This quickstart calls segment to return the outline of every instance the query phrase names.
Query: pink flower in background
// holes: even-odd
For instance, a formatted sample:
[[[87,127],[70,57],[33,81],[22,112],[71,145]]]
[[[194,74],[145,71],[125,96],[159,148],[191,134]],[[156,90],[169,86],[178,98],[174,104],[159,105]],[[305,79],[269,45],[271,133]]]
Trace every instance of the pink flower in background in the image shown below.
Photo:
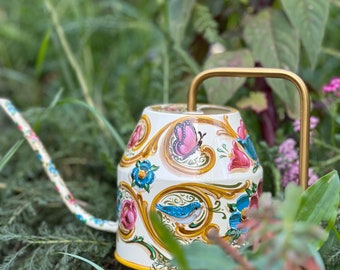
[[[319,122],[320,121],[318,117],[312,116],[310,118],[310,145],[312,142],[312,133],[313,131],[317,126]],[[296,132],[300,131],[301,125],[300,127],[301,122],[300,124],[300,119],[296,119],[298,120],[295,120],[293,126],[294,124],[294,131]]]
[[[310,119],[310,130],[312,130],[316,128],[319,122],[319,118],[314,116],[311,116]],[[294,124],[294,131],[298,132],[299,130],[300,132],[300,121],[298,118],[296,121],[295,119],[293,126]]]
[[[336,77],[332,79],[331,79],[329,83],[330,84],[324,85],[322,89],[325,94],[333,94],[339,97],[340,97],[340,77]]]
[[[308,179],[309,177],[308,184],[309,186],[316,182],[317,181],[319,177],[314,173],[313,168],[309,168],[308,173]]]

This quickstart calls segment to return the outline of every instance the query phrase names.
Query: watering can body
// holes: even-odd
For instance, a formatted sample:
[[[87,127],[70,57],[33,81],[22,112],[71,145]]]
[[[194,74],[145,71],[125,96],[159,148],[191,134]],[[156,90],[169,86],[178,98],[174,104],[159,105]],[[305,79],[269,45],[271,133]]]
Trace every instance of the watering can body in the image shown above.
[[[308,172],[309,122],[309,96],[305,85],[297,75],[285,70],[258,68],[218,68],[205,71],[197,75],[190,85],[187,104],[173,104],[153,105],[145,108],[131,136],[118,166],[117,175],[117,205],[118,221],[110,221],[97,218],[83,209],[68,189],[39,138],[20,113],[9,100],[0,99],[0,105],[16,124],[31,146],[67,207],[79,220],[93,228],[116,233],[116,247],[115,256],[118,261],[133,269],[173,269],[170,265],[171,256],[158,236],[150,218],[150,212],[157,212],[163,223],[183,245],[196,241],[209,242],[207,235],[211,229],[217,230],[220,236],[227,240],[237,239],[242,233],[238,228],[238,224],[244,220],[244,210],[257,206],[257,201],[262,189],[263,171],[250,135],[239,112],[235,108],[196,103],[196,94],[198,87],[203,81],[212,77],[224,76],[239,77],[267,77],[287,79],[294,83],[300,94],[301,127],[300,132],[300,184],[306,189]]]
[[[154,211],[158,213],[163,223],[181,243],[186,244],[196,241],[208,242],[207,235],[210,229],[217,229],[220,235],[226,239],[240,235],[241,231],[236,227],[243,219],[243,210],[256,205],[261,188],[263,171],[252,142],[239,112],[232,108],[207,105],[198,105],[196,112],[188,112],[185,104],[152,105],[145,109],[131,137],[118,167],[118,208],[119,222],[115,257],[122,263],[136,269],[150,268],[163,269],[169,264],[171,257],[160,240],[153,227],[150,218],[150,212]]]

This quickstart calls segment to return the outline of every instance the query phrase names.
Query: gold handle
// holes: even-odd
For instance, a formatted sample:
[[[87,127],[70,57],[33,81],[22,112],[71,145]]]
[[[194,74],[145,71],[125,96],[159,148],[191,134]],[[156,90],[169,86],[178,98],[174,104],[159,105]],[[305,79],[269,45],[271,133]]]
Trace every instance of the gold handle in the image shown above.
[[[188,111],[196,111],[196,99],[198,87],[205,80],[214,77],[257,77],[280,78],[291,81],[295,85],[299,92],[300,98],[300,120],[301,124],[300,131],[300,144],[299,167],[299,183],[304,190],[307,188],[308,178],[309,143],[309,132],[310,110],[310,103],[309,94],[306,86],[302,79],[294,73],[283,69],[263,68],[224,68],[217,68],[205,70],[197,75],[192,81],[188,93],[188,100],[187,107]]]

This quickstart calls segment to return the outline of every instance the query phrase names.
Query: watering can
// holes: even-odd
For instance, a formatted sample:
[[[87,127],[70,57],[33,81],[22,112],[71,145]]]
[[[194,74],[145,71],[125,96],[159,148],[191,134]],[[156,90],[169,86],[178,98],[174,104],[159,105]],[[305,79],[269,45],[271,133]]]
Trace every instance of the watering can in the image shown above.
[[[262,188],[263,171],[250,135],[238,110],[230,107],[196,103],[196,94],[199,86],[204,80],[214,77],[258,77],[281,78],[291,81],[300,93],[300,116],[301,120],[300,139],[300,175],[299,182],[303,189],[307,187],[309,136],[309,95],[304,82],[294,73],[280,69],[258,68],[214,68],[202,72],[194,78],[189,88],[187,104],[171,104],[153,105],[145,108],[131,136],[118,166],[117,177],[117,203],[118,221],[110,221],[97,218],[84,210],[77,202],[65,184],[49,155],[37,135],[10,101],[5,99],[0,99],[0,105],[16,124],[37,155],[50,179],[66,205],[75,216],[87,225],[96,229],[116,233],[116,245],[115,258],[122,264],[135,269],[170,269],[171,256],[158,236],[150,219],[150,212],[154,211],[158,213],[163,223],[183,245],[196,241],[210,242],[207,236],[211,229],[217,230],[220,236],[227,240],[241,234],[237,226],[244,218],[243,214],[245,209],[255,207]]]

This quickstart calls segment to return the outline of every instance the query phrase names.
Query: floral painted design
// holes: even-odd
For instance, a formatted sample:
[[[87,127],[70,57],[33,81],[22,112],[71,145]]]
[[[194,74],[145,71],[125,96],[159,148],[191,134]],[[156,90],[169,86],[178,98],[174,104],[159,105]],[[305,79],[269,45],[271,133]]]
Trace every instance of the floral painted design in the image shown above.
[[[237,133],[239,137],[237,138],[237,142],[239,142],[242,146],[247,154],[254,160],[257,160],[258,158],[256,153],[255,148],[252,141],[247,133],[244,123],[241,119],[240,121],[240,125],[237,130]]]
[[[257,186],[257,188],[255,184],[253,184],[252,190],[248,189],[247,192],[250,197],[249,209],[257,209],[258,207],[258,203],[259,199],[262,194],[263,186],[263,181],[260,181]]]
[[[228,166],[228,170],[231,171],[235,169],[248,169],[250,166],[250,161],[248,157],[244,152],[240,150],[236,141],[233,141],[232,144],[232,153],[230,156],[230,162]]]
[[[11,115],[13,115],[17,113],[18,113],[18,111],[11,102],[7,101],[5,105],[8,111]]]
[[[142,189],[145,189],[148,193],[150,190],[150,185],[154,182],[155,176],[155,175],[154,171],[158,170],[159,166],[153,165],[151,164],[149,160],[146,160],[142,161],[138,160],[136,163],[135,168],[134,167],[131,173],[131,175],[132,180],[131,187],[136,186]]]
[[[129,149],[133,148],[138,142],[140,139],[142,135],[143,129],[143,128],[141,124],[138,124],[134,130],[128,142],[127,147]]]
[[[135,204],[133,200],[124,200],[122,203],[120,213],[120,223],[123,227],[126,230],[131,231],[134,227],[136,222],[137,216],[137,212]]]
[[[57,176],[58,174],[58,173],[57,169],[56,169],[54,164],[51,162],[49,162],[48,166],[48,170],[53,176]]]
[[[230,161],[228,165],[228,171],[231,171],[239,169],[247,169],[250,167],[251,163],[249,158],[248,157],[239,147],[241,147],[237,141],[233,139],[232,143],[232,147],[231,154],[229,151],[226,145],[227,144],[222,144],[222,148],[217,148],[217,151],[220,153],[219,157],[221,158],[225,158],[225,157],[230,159]]]
[[[262,186],[263,184],[262,181],[257,185],[253,183],[251,187],[246,189],[246,193],[242,194],[237,200],[236,203],[228,204],[229,210],[231,214],[229,218],[229,225],[230,229],[227,231],[226,235],[230,237],[234,240],[239,238],[241,234],[246,233],[249,229],[240,229],[239,224],[246,220],[246,212],[248,209],[257,208],[258,206],[258,201],[260,196],[262,192]]]
[[[248,194],[242,194],[237,200],[235,204],[229,204],[229,208],[232,213],[231,214],[229,218],[229,225],[231,229],[237,229],[238,224],[245,220],[245,212],[248,208],[250,204],[250,202]]]

